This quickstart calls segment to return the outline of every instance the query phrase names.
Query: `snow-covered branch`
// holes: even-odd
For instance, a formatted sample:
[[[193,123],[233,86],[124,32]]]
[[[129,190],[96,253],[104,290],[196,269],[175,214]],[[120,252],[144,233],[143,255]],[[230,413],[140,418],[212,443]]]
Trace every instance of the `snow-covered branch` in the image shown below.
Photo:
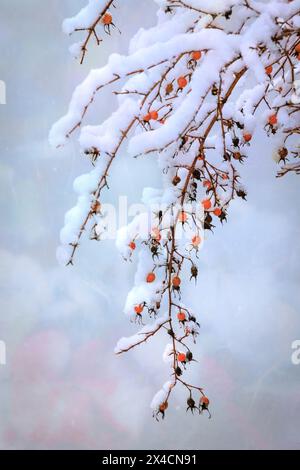
[[[155,321],[153,325],[147,325],[142,328],[138,333],[131,337],[127,338],[122,338],[119,340],[115,349],[115,353],[118,354],[124,353],[145,342],[152,336],[156,334],[168,321],[168,316],[162,316]]]
[[[83,63],[87,50],[88,45],[91,39],[94,38],[98,46],[102,40],[98,34],[97,30],[100,26],[106,34],[110,34],[111,28],[115,27],[111,10],[114,6],[115,0],[89,0],[89,3],[83,8],[73,17],[66,19],[63,23],[63,30],[66,34],[71,35],[75,32],[81,32],[85,33],[85,39],[82,41],[74,44],[70,47],[70,51],[74,57],[79,58],[81,64]]]
[[[208,411],[209,400],[200,386],[187,383],[183,378],[184,372],[194,361],[191,345],[197,338],[199,325],[196,314],[183,303],[183,281],[188,271],[189,280],[198,280],[197,257],[203,244],[204,232],[227,220],[229,205],[234,198],[246,199],[247,192],[240,179],[238,166],[245,161],[257,128],[263,129],[274,146],[273,158],[283,165],[277,176],[300,172],[299,153],[300,94],[299,90],[300,54],[299,28],[300,24],[300,0],[271,0],[267,2],[256,0],[156,0],[159,5],[158,24],[148,30],[140,30],[131,41],[128,55],[112,54],[106,66],[91,71],[72,96],[67,114],[54,125],[50,133],[50,141],[55,146],[65,145],[78,132],[81,152],[90,158],[93,168],[91,172],[76,179],[73,186],[79,197],[76,206],[67,213],[61,236],[60,259],[66,264],[72,263],[83,234],[90,228],[92,239],[99,239],[102,217],[101,206],[111,167],[116,160],[122,146],[127,142],[129,154],[136,157],[151,154],[156,157],[163,176],[163,189],[144,191],[143,200],[151,217],[145,233],[142,215],[136,216],[129,225],[120,229],[117,244],[124,258],[131,259],[138,250],[139,258],[134,286],[128,295],[124,312],[133,320],[144,325],[139,334],[121,340],[116,349],[117,354],[128,351],[145,342],[160,331],[167,334],[168,344],[165,354],[171,366],[171,379],[157,394],[152,404],[155,416],[165,415],[171,393],[176,385],[183,386],[187,392],[187,410]],[[75,17],[64,24],[69,33],[83,29],[88,35],[82,49],[83,60],[87,45],[93,34],[97,38],[96,27],[103,19],[113,2],[91,2]],[[113,86],[117,109],[107,120],[97,126],[83,125],[96,94],[103,93],[108,85]],[[143,324],[150,318],[156,319],[149,324]],[[152,210],[158,203],[160,210]]]

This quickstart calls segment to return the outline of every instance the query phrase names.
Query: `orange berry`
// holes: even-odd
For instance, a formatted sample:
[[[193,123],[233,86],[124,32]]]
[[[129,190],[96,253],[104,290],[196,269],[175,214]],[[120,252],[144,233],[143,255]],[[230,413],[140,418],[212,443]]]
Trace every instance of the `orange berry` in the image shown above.
[[[192,54],[192,59],[196,61],[199,60],[200,60],[200,59],[202,55],[201,51],[194,51]]]
[[[195,235],[194,237],[193,235],[192,241],[192,245],[196,247],[197,246],[201,243],[201,237],[199,235]]]
[[[137,304],[134,308],[134,309],[136,313],[136,314],[140,315],[142,313],[143,309],[144,308],[142,304],[138,305]]]
[[[273,69],[272,65],[268,65],[270,66],[265,67],[265,71],[267,75],[271,75],[273,70]]]
[[[203,396],[202,396],[200,400],[200,404],[203,406],[207,407],[208,406],[210,402],[208,398],[209,397]]]
[[[135,242],[133,241],[132,240],[129,244],[129,246],[131,250],[135,250],[136,246]]]
[[[104,14],[102,18],[102,23],[105,25],[110,25],[112,22],[112,15],[108,12]]]
[[[156,120],[158,119],[158,112],[155,110],[154,110],[150,112],[150,115],[151,119]]]
[[[295,47],[295,52],[300,53],[300,41]]]
[[[178,78],[177,81],[179,88],[184,88],[187,84],[187,79],[183,76],[182,76]]]
[[[181,211],[180,213],[179,211],[178,220],[183,223],[187,221],[188,217],[186,213],[183,211]]]
[[[178,361],[181,362],[185,362],[186,360],[186,354],[184,353],[179,353],[178,356]]]
[[[150,274],[149,272],[146,278],[146,282],[148,283],[151,283],[155,281],[156,277],[154,273],[152,271]]]
[[[222,210],[219,208],[217,208],[213,211],[214,215],[215,215],[219,217],[222,213]]]
[[[172,83],[168,83],[165,90],[165,91],[168,96],[171,92],[172,94],[173,89],[173,85]]]
[[[182,322],[186,320],[186,314],[184,312],[180,311],[177,315],[178,320]]]
[[[252,137],[253,136],[249,133],[245,133],[243,136],[245,142],[247,142],[251,141]]]
[[[211,182],[209,180],[205,180],[203,183],[203,187],[207,187],[205,188],[210,189],[212,186]]]
[[[174,276],[172,280],[172,285],[176,288],[180,286],[181,282],[181,280],[179,276]]]
[[[211,207],[211,203],[210,199],[206,199],[202,201],[203,208],[206,210],[209,210]]]
[[[94,201],[91,207],[91,209],[94,213],[98,213],[97,214],[101,212],[101,203],[97,200],[95,201]]]
[[[143,121],[148,122],[151,120],[151,115],[152,114],[148,113],[143,117]]]
[[[277,120],[277,116],[278,115],[274,114],[270,116],[269,115],[268,121],[270,125],[276,125],[278,121]]]
[[[224,180],[230,179],[229,178],[228,174],[224,173],[223,173],[221,177],[222,177],[223,181]]]

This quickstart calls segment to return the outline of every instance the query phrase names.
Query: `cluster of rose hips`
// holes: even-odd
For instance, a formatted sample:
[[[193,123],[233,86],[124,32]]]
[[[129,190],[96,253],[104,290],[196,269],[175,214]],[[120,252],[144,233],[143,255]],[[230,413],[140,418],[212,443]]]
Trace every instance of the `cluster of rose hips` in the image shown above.
[[[210,401],[207,396],[203,395],[201,395],[201,397],[199,401],[199,406],[196,406],[196,403],[191,394],[187,400],[187,409],[186,411],[190,410],[193,414],[194,410],[198,410],[199,413],[203,413],[203,411],[207,411],[209,415],[209,418],[211,418],[211,413],[210,415],[209,407]],[[160,404],[157,412],[155,415],[157,419],[159,414],[161,415],[162,419],[164,419],[166,410],[168,409],[168,401],[166,400]]]

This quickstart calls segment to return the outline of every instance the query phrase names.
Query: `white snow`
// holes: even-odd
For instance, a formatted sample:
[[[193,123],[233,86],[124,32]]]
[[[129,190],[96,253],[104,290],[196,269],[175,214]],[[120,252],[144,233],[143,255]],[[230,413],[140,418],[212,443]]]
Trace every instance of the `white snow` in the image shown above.
[[[136,345],[138,343],[145,340],[151,333],[157,329],[168,320],[168,315],[165,315],[158,318],[154,323],[146,325],[137,333],[130,337],[124,337],[119,340],[114,350],[116,354],[120,353],[125,350]]]
[[[155,395],[152,400],[150,406],[152,410],[158,410],[160,405],[165,402],[170,389],[173,387],[174,383],[175,382],[167,381],[163,386]]]

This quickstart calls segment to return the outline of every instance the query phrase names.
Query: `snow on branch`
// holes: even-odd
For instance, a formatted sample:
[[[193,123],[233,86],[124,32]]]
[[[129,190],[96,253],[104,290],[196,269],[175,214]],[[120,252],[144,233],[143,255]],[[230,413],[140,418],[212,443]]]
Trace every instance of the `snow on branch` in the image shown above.
[[[278,172],[278,177],[281,177],[290,172],[293,172],[297,174],[300,174],[300,162],[296,162],[298,163],[287,164],[283,166],[282,167]]]

